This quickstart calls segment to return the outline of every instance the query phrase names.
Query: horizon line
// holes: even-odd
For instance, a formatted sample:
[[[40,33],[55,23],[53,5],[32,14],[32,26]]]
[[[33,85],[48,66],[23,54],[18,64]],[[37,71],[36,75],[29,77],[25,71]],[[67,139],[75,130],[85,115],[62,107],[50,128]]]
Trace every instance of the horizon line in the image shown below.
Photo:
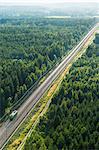
[[[79,3],[90,3],[88,4],[95,3],[99,3],[99,1],[89,1],[91,2],[85,1],[79,1],[81,2],[76,1],[72,2],[73,1],[68,1],[64,2],[57,2],[59,3],[56,2],[52,3],[54,2],[48,3],[44,2],[46,3],[29,3],[25,2],[24,4],[22,3],[1,3],[0,6],[32,6],[36,5],[34,6],[45,5],[46,6],[47,5],[51,5],[60,4],[73,3],[73,4],[76,3],[76,4]]]

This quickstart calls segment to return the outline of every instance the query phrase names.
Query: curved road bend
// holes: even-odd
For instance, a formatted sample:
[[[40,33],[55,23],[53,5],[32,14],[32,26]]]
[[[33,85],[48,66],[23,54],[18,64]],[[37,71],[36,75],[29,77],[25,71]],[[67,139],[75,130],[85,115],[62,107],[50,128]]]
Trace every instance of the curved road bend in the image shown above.
[[[52,83],[59,75],[60,74],[64,71],[67,66],[75,56],[78,52],[79,51],[80,51],[83,46],[91,36],[96,30],[96,29],[99,25],[98,23],[84,38],[73,50],[58,66],[48,77],[37,89],[33,92],[27,100],[27,101],[22,104],[22,105],[18,110],[18,114],[16,118],[12,121],[7,121],[0,129],[0,148],[3,149],[3,147],[7,141],[7,139],[8,141],[11,135],[12,135],[16,128],[18,128],[20,124],[23,120],[24,118],[28,116],[28,114],[35,104],[39,101],[42,96],[47,90]]]

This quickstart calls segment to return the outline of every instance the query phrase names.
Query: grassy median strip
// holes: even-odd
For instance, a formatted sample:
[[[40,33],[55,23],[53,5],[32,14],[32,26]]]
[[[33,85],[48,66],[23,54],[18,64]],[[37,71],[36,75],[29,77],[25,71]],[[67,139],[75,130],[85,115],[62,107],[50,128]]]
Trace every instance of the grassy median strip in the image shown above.
[[[39,119],[47,110],[53,96],[59,88],[61,83],[64,78],[64,77],[68,72],[70,68],[71,67],[73,62],[77,60],[85,51],[88,46],[92,41],[94,37],[94,34],[88,41],[82,49],[73,60],[68,66],[65,70],[57,79],[52,85],[41,99],[37,104],[33,110],[32,110],[30,114],[24,122],[19,128],[15,134],[11,139],[5,148],[5,149],[10,150],[16,150],[24,140],[24,139],[30,130],[33,126],[33,124],[37,123]]]

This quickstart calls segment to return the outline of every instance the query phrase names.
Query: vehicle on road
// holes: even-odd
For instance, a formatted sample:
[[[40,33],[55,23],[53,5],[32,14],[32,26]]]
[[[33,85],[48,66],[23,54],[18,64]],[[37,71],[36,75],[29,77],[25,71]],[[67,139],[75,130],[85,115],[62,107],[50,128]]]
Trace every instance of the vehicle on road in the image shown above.
[[[18,112],[19,111],[15,110],[10,114],[10,116],[9,117],[11,122],[16,116],[17,116]]]

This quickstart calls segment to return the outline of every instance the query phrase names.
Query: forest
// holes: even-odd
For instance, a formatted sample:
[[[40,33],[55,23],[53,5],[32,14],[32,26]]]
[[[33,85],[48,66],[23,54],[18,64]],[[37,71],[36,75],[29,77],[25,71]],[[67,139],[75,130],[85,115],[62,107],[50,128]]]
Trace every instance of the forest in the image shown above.
[[[99,33],[96,33],[94,42],[95,44],[99,44]]]
[[[24,147],[24,150],[54,150],[52,149],[59,150],[98,150],[99,148],[99,36],[97,33],[96,38],[92,44],[87,48],[86,53],[83,54],[82,57],[77,60],[72,66],[69,72],[66,76],[62,83],[60,88],[54,96],[47,112],[40,120],[40,121],[36,128],[32,133],[30,137],[28,137]]]
[[[93,19],[68,19],[54,19],[46,19],[42,18],[38,19],[28,18],[19,18],[21,19],[15,18],[1,18],[0,21],[0,117],[1,117],[10,110],[10,109],[22,96],[41,76],[55,65],[55,63],[59,61],[63,56],[67,54],[67,52],[73,48],[95,23]]]

